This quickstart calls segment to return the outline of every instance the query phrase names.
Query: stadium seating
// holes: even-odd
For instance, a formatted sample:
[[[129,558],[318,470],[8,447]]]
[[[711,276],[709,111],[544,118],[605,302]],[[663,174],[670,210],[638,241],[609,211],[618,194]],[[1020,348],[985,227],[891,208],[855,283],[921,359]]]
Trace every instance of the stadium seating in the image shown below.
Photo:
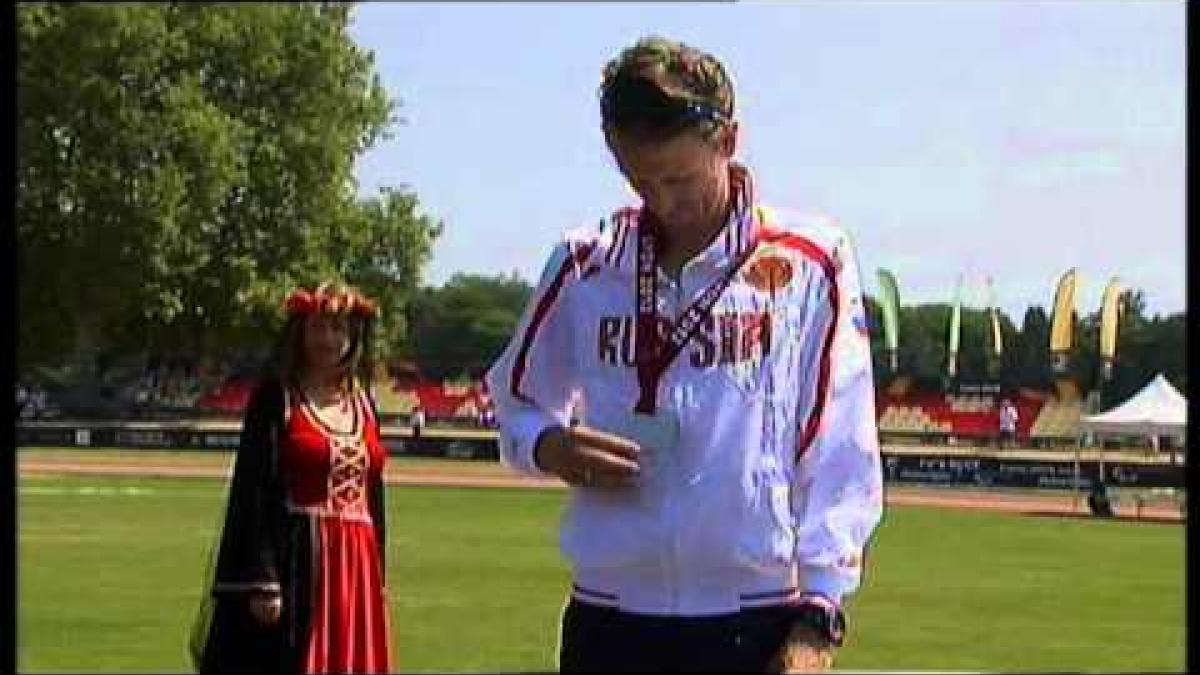
[[[256,383],[254,379],[246,377],[233,377],[226,380],[214,389],[198,397],[195,404],[198,408],[222,412],[239,414],[243,412]]]
[[[373,393],[375,400],[381,414],[386,415],[408,415],[420,400],[412,390],[397,388],[395,382],[390,380],[376,381]]]
[[[1075,438],[1079,435],[1080,421],[1083,413],[1084,405],[1083,401],[1077,400],[1064,400],[1053,398],[1045,403],[1030,429],[1030,437],[1036,439],[1052,439]]]
[[[880,431],[889,432],[934,433],[946,433],[951,431],[951,425],[948,421],[936,419],[927,412],[924,407],[918,404],[908,405],[901,403],[891,403],[886,405],[879,419],[878,424]]]
[[[984,413],[989,412],[996,408],[996,402],[993,396],[987,395],[959,395],[947,394],[945,399],[952,413]]]
[[[489,400],[481,382],[447,384],[426,381],[398,383],[394,378],[376,379],[373,388],[373,394],[381,413],[387,415],[408,415],[417,403],[424,409],[428,420],[450,420],[454,419],[475,420],[482,409],[489,405]],[[199,397],[195,406],[204,409],[234,414],[239,414],[243,412],[255,383],[252,378],[231,378]]]
[[[999,425],[999,397],[995,395],[946,395],[930,393],[906,393],[899,395],[883,392],[877,398],[878,429],[884,433],[951,436],[963,439],[991,440],[997,438]],[[384,375],[375,379],[374,395],[381,413],[390,416],[407,416],[418,403],[429,421],[474,423],[491,404],[482,382],[443,383],[408,377],[398,379]],[[1019,412],[1017,431],[1018,439],[1038,440],[1072,438],[1076,436],[1083,407],[1082,402],[1039,397],[1022,393],[1011,397]],[[233,414],[242,414],[255,382],[251,377],[232,377],[199,398],[196,403],[199,408]]]
[[[993,439],[997,437],[999,426],[999,400],[993,395],[954,395],[908,394],[900,397],[884,394],[876,405],[879,413],[878,428],[883,433],[940,433],[960,438]],[[1030,428],[1042,404],[1037,399],[1018,396],[1012,399],[1018,410],[1017,438],[1028,438]]]

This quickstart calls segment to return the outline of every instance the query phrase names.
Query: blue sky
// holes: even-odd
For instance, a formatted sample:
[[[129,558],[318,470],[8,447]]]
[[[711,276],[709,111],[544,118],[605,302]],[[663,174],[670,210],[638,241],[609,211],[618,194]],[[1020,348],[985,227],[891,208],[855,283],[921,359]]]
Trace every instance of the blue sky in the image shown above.
[[[755,171],[760,192],[767,203],[834,216],[854,235],[867,292],[876,293],[875,268],[886,267],[896,274],[903,304],[949,300],[961,275],[968,305],[984,304],[984,278],[993,277],[996,301],[1018,324],[1027,305],[1050,307],[1057,278],[1071,266],[1081,270],[1078,310],[1093,312],[1110,277],[1145,291],[1150,312],[1178,312],[1185,307],[1185,15],[1183,2],[1113,0],[861,2],[650,3],[365,3],[357,8],[351,34],[373,52],[382,83],[400,103],[394,134],[359,159],[359,191],[370,195],[381,185],[407,185],[417,193],[426,212],[446,222],[424,281],[437,286],[457,272],[492,274],[513,272],[535,281],[549,250],[564,230],[592,222],[630,199],[599,132],[596,90],[604,62],[642,35],[656,33],[688,42],[719,57],[734,77],[743,134],[739,157]]]

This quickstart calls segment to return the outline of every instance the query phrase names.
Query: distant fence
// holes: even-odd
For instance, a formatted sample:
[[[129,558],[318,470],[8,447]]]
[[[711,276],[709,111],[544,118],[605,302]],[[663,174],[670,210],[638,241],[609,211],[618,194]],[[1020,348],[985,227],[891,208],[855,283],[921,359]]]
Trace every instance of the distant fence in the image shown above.
[[[220,421],[198,420],[190,422],[103,421],[79,420],[29,421],[23,420],[17,424],[17,445],[22,446],[87,447],[184,450],[235,450],[240,439],[240,421]],[[411,430],[406,427],[384,426],[381,433],[384,444],[392,455],[403,455],[498,460],[498,453],[494,431],[482,429],[444,428],[426,429],[420,438],[413,439]]]
[[[1035,459],[989,456],[981,457],[949,456],[930,453],[893,453],[883,452],[883,477],[886,482],[912,483],[929,485],[1061,489],[1089,490],[1100,475],[1101,461],[1094,459],[1085,459],[1078,462],[1057,458]],[[1128,488],[1182,488],[1184,484],[1184,466],[1161,463],[1118,461],[1103,461],[1104,480],[1110,486]]]
[[[1033,452],[1023,452],[1020,457],[917,447],[903,448],[885,447],[882,454],[884,481],[891,483],[1002,488],[1089,489],[1099,476],[1103,464],[1104,481],[1111,486],[1130,488],[1183,488],[1185,466],[1157,461],[1134,461],[1124,458],[1101,462],[1090,455],[1077,463],[1058,452],[1041,459]],[[239,423],[201,421],[176,423],[65,421],[20,421],[17,426],[17,444],[27,446],[98,447],[211,451],[236,449],[239,441]],[[409,428],[384,426],[381,436],[391,455],[482,460],[498,460],[496,433],[488,429],[427,428],[419,438],[413,438]]]

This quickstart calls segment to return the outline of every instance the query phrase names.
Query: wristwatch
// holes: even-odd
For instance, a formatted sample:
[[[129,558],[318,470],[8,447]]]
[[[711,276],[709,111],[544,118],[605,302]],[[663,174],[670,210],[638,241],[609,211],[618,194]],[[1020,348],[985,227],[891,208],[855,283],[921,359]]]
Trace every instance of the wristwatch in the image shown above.
[[[792,614],[795,621],[815,630],[829,641],[834,646],[839,648],[842,644],[846,628],[845,617],[838,603],[823,594],[815,592],[804,592],[792,604]]]

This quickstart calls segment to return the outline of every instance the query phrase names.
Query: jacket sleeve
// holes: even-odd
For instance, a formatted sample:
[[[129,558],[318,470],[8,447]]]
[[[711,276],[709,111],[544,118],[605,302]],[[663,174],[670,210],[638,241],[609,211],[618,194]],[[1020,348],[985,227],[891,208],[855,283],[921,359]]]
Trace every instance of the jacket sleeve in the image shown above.
[[[550,426],[568,424],[571,392],[576,388],[575,336],[565,298],[570,285],[578,279],[592,247],[565,240],[556,246],[508,345],[486,375],[487,386],[494,402],[499,433],[499,446],[502,463],[518,472],[536,476],[549,476],[534,464],[533,450],[539,435]]]
[[[277,382],[262,383],[252,394],[246,410],[230,488],[213,588],[214,592],[259,591],[279,591],[278,554],[282,523],[280,518],[283,506],[283,488],[279,473],[278,446],[283,404],[282,390]]]
[[[855,252],[844,234],[834,246],[830,268],[828,313],[820,324],[821,339],[808,339],[804,372],[820,374],[802,384],[801,409],[810,411],[799,419],[798,456],[792,493],[792,509],[796,531],[796,552],[803,591],[822,593],[840,604],[842,598],[856,590],[860,582],[865,548],[882,515],[882,485],[869,338]]]

